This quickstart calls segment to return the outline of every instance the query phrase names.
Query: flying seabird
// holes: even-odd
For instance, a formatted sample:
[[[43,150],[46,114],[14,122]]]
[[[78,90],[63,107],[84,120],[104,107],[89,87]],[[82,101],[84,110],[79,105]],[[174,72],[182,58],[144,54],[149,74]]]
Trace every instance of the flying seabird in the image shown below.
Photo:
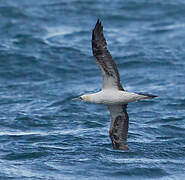
[[[93,103],[102,104],[108,107],[111,117],[111,122],[109,134],[111,139],[113,148],[121,150],[129,150],[127,143],[127,139],[129,122],[129,117],[126,109],[128,103],[140,100],[147,99],[151,99],[157,97],[157,96],[149,94],[135,93],[125,91],[122,86],[120,82],[120,76],[116,65],[112,57],[107,48],[107,44],[103,34],[103,27],[99,19],[98,19],[95,27],[92,32],[92,48],[93,54],[98,65],[102,73],[103,79],[103,83],[102,90],[99,92],[91,94],[85,94],[77,98],[74,98],[74,100],[80,100]]]

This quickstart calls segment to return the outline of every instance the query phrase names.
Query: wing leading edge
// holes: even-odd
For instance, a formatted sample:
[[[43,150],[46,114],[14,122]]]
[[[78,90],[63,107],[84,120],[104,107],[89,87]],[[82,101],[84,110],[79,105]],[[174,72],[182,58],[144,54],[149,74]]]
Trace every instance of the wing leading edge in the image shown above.
[[[96,60],[96,61],[99,66],[103,76],[103,89],[109,88],[113,89],[114,88],[120,90],[124,90],[120,82],[120,78],[118,70],[116,65],[110,53],[107,48],[107,44],[103,34],[103,27],[100,22],[99,18],[92,33],[92,46],[93,54]]]

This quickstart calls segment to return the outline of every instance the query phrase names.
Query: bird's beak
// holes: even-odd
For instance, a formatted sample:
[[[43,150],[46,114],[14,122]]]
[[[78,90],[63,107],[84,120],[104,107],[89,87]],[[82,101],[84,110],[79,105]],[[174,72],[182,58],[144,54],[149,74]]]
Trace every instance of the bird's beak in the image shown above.
[[[74,98],[71,100],[76,101],[82,100],[82,98],[80,97],[76,97],[78,98]]]

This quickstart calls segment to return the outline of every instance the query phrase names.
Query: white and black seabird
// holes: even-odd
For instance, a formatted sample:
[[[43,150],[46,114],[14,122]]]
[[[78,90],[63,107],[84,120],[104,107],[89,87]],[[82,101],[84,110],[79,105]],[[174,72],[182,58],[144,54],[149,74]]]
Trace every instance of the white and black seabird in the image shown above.
[[[98,65],[102,73],[103,79],[103,86],[101,91],[96,93],[90,94],[85,94],[73,100],[81,100],[87,102],[102,104],[107,106],[110,112],[111,116],[111,123],[109,132],[112,143],[114,149],[128,150],[127,140],[129,121],[127,110],[127,104],[136,101],[146,99],[151,99],[157,97],[153,95],[148,94],[134,93],[128,92],[124,90],[120,82],[120,78],[118,70],[116,65],[112,57],[107,48],[107,44],[103,34],[103,27],[99,19],[98,20],[92,33],[92,46],[93,54]]]

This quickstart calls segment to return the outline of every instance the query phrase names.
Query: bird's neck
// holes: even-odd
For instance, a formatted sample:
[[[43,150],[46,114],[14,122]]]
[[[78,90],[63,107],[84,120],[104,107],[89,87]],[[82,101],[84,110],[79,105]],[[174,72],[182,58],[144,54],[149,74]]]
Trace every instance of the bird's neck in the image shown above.
[[[99,103],[97,104],[101,103],[101,92],[97,92],[99,93],[95,93],[83,95],[85,96],[85,100],[86,102],[95,103]]]

